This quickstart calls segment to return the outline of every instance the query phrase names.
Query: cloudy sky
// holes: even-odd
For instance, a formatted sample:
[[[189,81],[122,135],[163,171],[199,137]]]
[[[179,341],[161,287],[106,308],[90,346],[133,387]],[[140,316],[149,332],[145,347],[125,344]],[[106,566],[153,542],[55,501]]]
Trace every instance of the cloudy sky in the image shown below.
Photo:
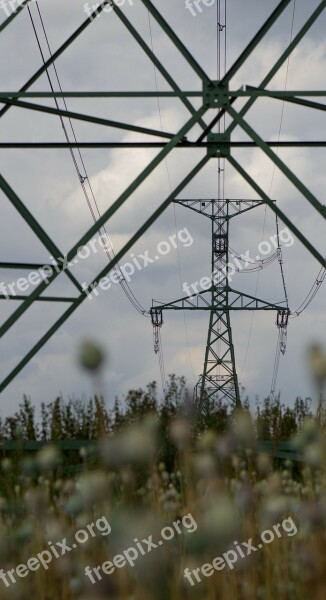
[[[160,381],[158,360],[154,354],[150,321],[136,312],[117,283],[91,300],[86,300],[1,395],[1,414],[15,411],[25,392],[38,405],[61,394],[66,398],[92,394],[93,384],[77,363],[78,348],[84,339],[97,340],[107,352],[108,360],[104,375],[104,389],[108,402],[154,380]],[[92,218],[67,149],[0,150],[1,173],[63,253],[67,252],[92,225]],[[142,91],[171,89],[112,10],[95,19],[55,63],[64,91]],[[210,221],[180,206],[170,206],[121,261],[121,265],[146,252],[154,259],[147,267],[136,271],[131,280],[132,291],[147,310],[154,299],[166,302],[183,297],[182,282],[194,282],[210,273]],[[117,253],[132,235],[162,202],[204,155],[202,150],[175,149],[106,224]],[[274,312],[238,313],[231,315],[239,379],[252,401],[269,394],[277,337]],[[322,254],[325,255],[325,226],[317,212],[259,149],[232,149],[232,154]],[[322,288],[308,309],[289,323],[287,353],[281,360],[277,387],[285,403],[291,403],[297,395],[310,396],[315,393],[306,368],[306,347],[314,341],[325,342],[325,292]],[[175,134],[190,117],[179,99],[124,99],[67,99],[68,109]],[[159,151],[155,149],[103,149],[83,149],[82,155],[100,212],[105,212]],[[162,336],[166,372],[185,376],[191,389],[201,373],[208,325],[208,312],[165,312]],[[158,9],[211,79],[217,79],[217,2],[188,11],[183,0],[153,0]],[[258,85],[290,42],[292,19],[294,36],[319,4],[314,0],[293,0],[231,82],[230,89],[236,90],[240,85]],[[323,90],[326,85],[325,10],[268,87],[277,90]],[[41,58],[29,14],[25,9],[0,36],[1,90],[16,91],[41,65]],[[182,89],[201,91],[201,81],[139,0],[121,2],[121,10],[147,44],[152,44],[157,57]],[[64,304],[35,303],[1,339],[1,381],[65,310]],[[0,245],[2,261],[49,263],[49,255],[1,191]],[[279,2],[227,0],[227,25],[221,39],[226,35],[226,66],[230,66]],[[65,141],[59,117],[12,107],[1,120],[1,141]],[[303,302],[321,267],[296,238],[290,246],[283,248],[284,270],[290,306],[293,311]],[[52,51],[56,50],[86,18],[83,0],[39,0],[39,5]],[[275,214],[262,206],[231,221],[231,247],[237,252],[256,256],[258,244],[275,234]],[[281,149],[278,154],[323,204],[326,184],[323,149],[296,148]],[[283,113],[280,140],[325,140],[325,113],[287,103]],[[258,273],[234,275],[232,288],[256,295],[272,303],[285,300],[278,261]],[[258,99],[246,117],[264,140],[278,140],[283,106],[279,100]],[[149,136],[76,121],[74,125],[77,141],[149,141]],[[217,193],[217,163],[213,159],[182,192],[181,198],[215,198]],[[225,197],[254,199],[258,197],[228,163],[225,167]],[[72,267],[78,282],[90,282],[106,264],[104,252],[97,252]],[[191,237],[182,238],[178,247],[156,260],[158,244],[186,227]],[[76,295],[67,275],[61,274],[45,293],[53,295]],[[19,301],[0,301],[1,325],[19,307]],[[31,2],[31,11],[44,54],[48,56],[35,2]],[[1,270],[0,281],[8,284],[27,273]],[[49,91],[49,83],[45,74],[32,86],[31,91]],[[188,140],[196,140],[201,130],[197,125],[188,133]],[[234,140],[248,139],[237,127],[232,135]],[[52,99],[30,101],[54,106]],[[0,8],[1,23],[7,18],[4,8]],[[238,110],[244,102],[238,100],[234,107]],[[57,87],[52,68],[49,73]],[[192,99],[195,108],[201,101]]]

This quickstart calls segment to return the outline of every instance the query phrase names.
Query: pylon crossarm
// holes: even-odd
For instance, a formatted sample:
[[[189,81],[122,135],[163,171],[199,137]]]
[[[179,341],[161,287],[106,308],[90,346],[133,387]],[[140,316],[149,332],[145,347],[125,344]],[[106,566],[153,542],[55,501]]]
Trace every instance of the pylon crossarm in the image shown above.
[[[228,288],[228,302],[230,310],[274,310],[278,311],[287,309],[284,307],[285,301],[277,303],[270,303],[266,301],[238,291]],[[231,297],[234,295],[234,298]]]
[[[212,294],[216,291],[217,287],[213,286],[209,289],[198,293],[191,296],[187,296],[178,300],[163,304],[153,300],[153,307],[160,310],[203,310],[217,312],[226,312],[232,310],[274,310],[278,311],[284,308],[284,301],[276,304],[270,303],[246,294],[227,288],[223,290],[218,290],[219,295],[223,295],[223,302],[216,302],[216,297],[212,306]],[[226,304],[224,301],[224,294],[228,292],[228,300]]]
[[[233,209],[235,211],[232,213],[229,212],[229,216],[228,218],[230,219],[243,214],[256,208],[263,205],[265,203],[261,200],[242,200],[236,201],[230,200],[229,209]],[[241,208],[242,205],[247,205],[245,204],[250,204],[252,205],[245,207],[247,208]]]
[[[210,211],[208,214],[207,210],[210,209],[212,204],[217,202],[217,199],[175,199],[174,203],[189,209],[197,213],[207,217],[214,221],[215,217]],[[230,219],[260,206],[265,205],[263,201],[259,199],[254,200],[238,199],[230,199],[226,198],[225,201],[229,206],[229,210],[228,219]],[[200,204],[200,209],[195,207]],[[246,208],[241,208],[242,205],[246,206]],[[235,211],[232,213],[229,211],[231,210]]]
[[[255,191],[278,216],[280,219],[301,242],[306,248],[320,263],[324,267],[326,267],[326,260],[314,247],[285,214],[269,197],[240,164],[231,154],[226,158],[229,162],[249,184]]]
[[[212,219],[212,214],[206,212],[207,209],[211,209],[211,203],[215,201],[211,200],[188,200],[176,199],[175,201],[174,199],[174,204],[178,204],[195,212],[198,214],[208,217],[210,219]],[[196,208],[199,204],[201,208]]]
[[[211,302],[212,286],[209,290],[203,291],[196,294],[184,297],[175,301],[170,302],[161,304],[161,303],[153,299],[152,306],[161,310],[211,310]]]
[[[263,140],[244,119],[244,118],[231,107],[229,107],[228,112],[238,124],[253,140],[265,153],[292,183],[298,190],[323,217],[326,218],[326,206],[321,204],[317,199],[295,175],[279,157]]]

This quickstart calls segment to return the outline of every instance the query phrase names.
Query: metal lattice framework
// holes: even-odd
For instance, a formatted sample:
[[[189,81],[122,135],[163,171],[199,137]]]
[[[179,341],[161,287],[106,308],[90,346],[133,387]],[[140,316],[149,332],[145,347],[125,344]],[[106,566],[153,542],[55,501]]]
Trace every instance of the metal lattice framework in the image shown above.
[[[56,265],[47,279],[41,282],[31,294],[12,297],[0,293],[0,299],[8,301],[19,300],[21,304],[1,326],[0,337],[4,336],[34,302],[53,302],[68,303],[68,307],[51,327],[19,362],[0,384],[1,393],[84,301],[88,293],[117,263],[160,216],[172,202],[176,201],[184,189],[212,159],[222,157],[236,170],[256,193],[261,202],[265,202],[322,266],[326,267],[326,260],[272,199],[268,196],[232,155],[233,148],[260,148],[322,217],[326,216],[325,207],[276,154],[272,147],[326,147],[326,141],[297,141],[275,142],[263,140],[245,119],[246,115],[258,98],[268,97],[325,112],[326,105],[309,98],[326,96],[326,91],[270,91],[266,87],[324,10],[326,6],[326,0],[322,0],[257,87],[245,86],[238,90],[229,89],[230,82],[292,0],[282,0],[242,53],[220,81],[211,80],[150,0],[139,0],[171,41],[175,49],[187,62],[198,78],[199,90],[189,91],[182,90],[119,7],[111,0],[105,0],[53,54],[18,91],[0,91],[0,102],[4,105],[0,112],[2,118],[12,107],[54,115],[103,126],[152,136],[153,142],[65,142],[61,143],[1,142],[0,148],[156,148],[159,152],[140,174],[69,251],[65,256],[31,213],[10,184],[0,174],[0,188],[36,236],[56,260]],[[108,4],[171,88],[168,92],[127,92],[97,91],[29,92],[30,88],[88,27],[92,21]],[[203,156],[169,195],[134,234],[126,244],[85,289],[65,265],[73,260],[81,246],[86,245],[162,162],[171,152],[176,152],[181,148],[203,150]],[[34,99],[70,98],[178,98],[188,110],[189,118],[176,133],[169,133],[39,104]],[[226,328],[229,332],[229,311],[247,308],[279,310],[279,307],[237,292],[224,286],[199,294],[196,299],[184,299],[174,304],[173,308],[185,308],[210,310],[213,317],[211,298],[207,302],[207,295],[214,296],[215,310],[222,293]],[[78,292],[75,297],[44,296],[44,293],[63,270]],[[42,268],[42,264],[29,264],[22,262],[0,263],[0,269],[29,269]],[[0,27],[0,33],[26,8],[31,0],[25,0]],[[214,128],[226,113],[231,119],[231,123],[222,134],[213,133]],[[220,207],[213,200],[211,218],[216,227],[226,226],[217,215]],[[249,141],[233,141],[232,135],[237,126],[248,135]],[[211,361],[220,358],[206,353],[204,376],[209,376]],[[197,124],[203,132],[198,139],[188,139]],[[209,124],[205,120],[205,114],[212,109],[217,114]],[[238,98],[246,99],[244,106],[238,112],[235,107]],[[199,109],[193,106],[191,99],[202,100]],[[160,309],[172,308],[171,304],[165,304]],[[232,340],[229,339],[229,350],[233,352]],[[232,393],[237,399],[238,393],[234,388]],[[214,321],[209,329],[214,332]],[[154,141],[158,137],[167,141]]]

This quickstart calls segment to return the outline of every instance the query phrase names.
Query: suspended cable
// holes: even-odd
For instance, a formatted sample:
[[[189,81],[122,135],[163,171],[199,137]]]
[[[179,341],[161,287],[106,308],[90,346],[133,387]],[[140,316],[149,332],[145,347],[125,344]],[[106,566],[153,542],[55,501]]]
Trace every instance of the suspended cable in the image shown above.
[[[277,344],[274,362],[272,378],[271,385],[270,393],[270,397],[271,401],[273,401],[275,396],[275,392],[278,374],[280,358],[281,354],[281,347],[280,343],[281,339],[281,330],[279,330],[278,335]]]
[[[270,395],[274,398],[275,391],[278,374],[280,354],[285,354],[287,333],[285,325],[279,331],[275,356],[274,365]],[[278,217],[276,214],[276,225],[278,248],[277,252],[281,275],[282,282],[287,308],[288,310],[288,297],[285,280],[283,265],[282,249],[281,249],[279,237],[279,224]],[[252,334],[254,319],[254,311],[251,317],[251,322],[248,340],[241,376],[244,370],[248,354]],[[290,34],[290,43],[292,42],[293,36],[296,7],[296,0],[294,0]],[[279,130],[278,135],[278,143],[280,140],[284,116],[285,103],[283,100],[282,105]],[[289,71],[290,58],[289,56],[287,63],[285,81],[284,87],[286,92],[287,87]],[[274,162],[269,192],[269,196],[271,195],[275,174],[276,166]],[[264,236],[266,223],[267,207],[266,205],[265,208],[263,226],[262,241]],[[255,296],[256,296],[258,289],[260,274],[258,271],[255,292]],[[278,154],[278,147],[276,150],[276,154]]]
[[[301,304],[296,310],[291,313],[291,318],[295,318],[299,316],[310,304],[318,292],[325,278],[326,274],[326,270],[323,266],[320,270],[314,283],[303,302]]]
[[[96,212],[99,218],[101,213],[89,178],[80,148],[76,149],[83,169],[83,175],[78,164],[74,150],[71,148],[69,149],[75,168],[76,172],[84,194],[86,201],[94,222],[97,222]],[[149,316],[149,313],[142,306],[133,293],[121,270],[119,263],[117,261],[115,269],[120,275],[119,283],[129,301],[138,312],[144,316]],[[52,58],[52,53],[44,22],[39,6],[38,1],[36,0],[36,6],[44,36],[50,57]],[[33,29],[43,62],[45,64],[45,58],[30,8],[31,7],[27,6]],[[104,244],[104,250],[110,262],[116,256],[111,244]],[[63,117],[59,116],[64,133],[67,142],[70,143],[70,139],[68,133]],[[63,92],[57,69],[54,60],[53,67],[58,86],[61,93]],[[75,143],[78,143],[71,118],[67,117]],[[103,225],[98,231],[101,235],[105,234],[105,239],[110,240],[105,225]],[[54,88],[49,71],[50,70],[46,69],[47,78],[52,92],[54,93]],[[59,109],[59,104],[57,98],[53,97],[57,109]],[[63,96],[63,103],[66,111],[68,110],[67,103]],[[86,182],[90,192],[91,199],[85,184]],[[93,200],[96,210],[92,206],[91,198]]]
[[[275,356],[274,369],[271,386],[270,395],[271,400],[274,400],[275,392],[277,381],[281,352],[284,356],[286,350],[287,334],[287,327],[289,315],[289,308],[288,297],[285,279],[283,264],[282,247],[281,249],[279,234],[279,219],[277,214],[275,217],[278,248],[278,257],[284,294],[288,313],[284,324],[279,325],[279,318],[277,322],[279,329],[279,334]],[[278,141],[280,141],[281,133],[283,124],[285,105],[284,100],[282,103],[281,116],[278,137]],[[290,44],[293,37],[296,4],[296,0],[294,1],[290,37]],[[284,91],[286,91],[287,87],[290,61],[290,56],[287,61]],[[276,166],[274,162],[273,169],[271,187],[273,183]],[[276,154],[278,155],[279,150],[277,147]]]

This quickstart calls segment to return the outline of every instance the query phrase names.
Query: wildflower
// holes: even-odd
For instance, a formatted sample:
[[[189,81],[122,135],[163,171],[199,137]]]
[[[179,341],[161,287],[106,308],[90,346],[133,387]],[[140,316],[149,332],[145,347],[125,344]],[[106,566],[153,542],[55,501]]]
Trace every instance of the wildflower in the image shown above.
[[[57,448],[53,445],[48,445],[41,449],[36,458],[37,464],[41,470],[48,470],[53,469],[59,465],[61,461],[60,454]]]
[[[105,357],[103,350],[95,343],[91,341],[85,341],[82,345],[79,352],[79,361],[82,367],[90,371],[94,372],[99,370],[104,363]]]

